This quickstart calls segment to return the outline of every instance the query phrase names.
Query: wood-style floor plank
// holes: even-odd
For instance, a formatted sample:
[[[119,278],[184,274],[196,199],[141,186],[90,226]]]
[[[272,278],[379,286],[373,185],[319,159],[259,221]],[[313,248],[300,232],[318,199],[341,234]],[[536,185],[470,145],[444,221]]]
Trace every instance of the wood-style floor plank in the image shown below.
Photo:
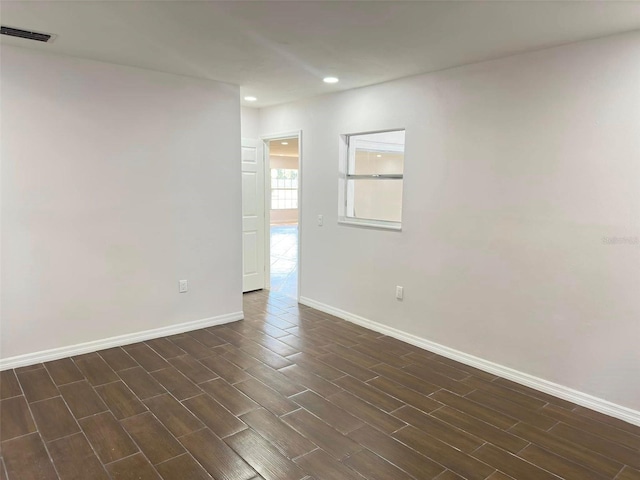
[[[450,445],[464,452],[470,452],[481,446],[485,441],[463,430],[457,428],[433,416],[420,411],[410,406],[405,406],[392,413],[393,415],[402,420],[408,424],[428,433],[441,441]]]
[[[166,361],[145,343],[138,343],[136,344],[130,345],[123,347],[126,352],[141,366],[148,372],[152,372],[158,370],[169,367]]]
[[[391,412],[405,406],[404,402],[385,393],[380,390],[349,376],[345,376],[336,380],[335,384],[359,398],[386,412]]]
[[[24,392],[24,395],[29,403],[54,397],[59,395],[58,389],[53,382],[48,372],[44,367],[36,368],[16,373]]]
[[[97,354],[93,355],[83,356],[75,359],[75,363],[82,373],[92,386],[97,386],[117,381],[119,378],[113,369]]]
[[[212,356],[215,353],[193,337],[184,333],[183,335],[176,335],[168,338],[169,340],[197,360]]]
[[[166,394],[148,399],[144,402],[149,409],[164,425],[175,437],[180,437],[201,429],[206,426],[183,405],[170,395]]]
[[[402,470],[416,478],[425,479],[435,478],[445,470],[443,466],[429,459],[395,439],[376,430],[368,426],[364,426],[348,435],[348,436],[371,451],[402,469]]]
[[[516,419],[545,430],[550,428],[558,422],[554,419],[527,408],[523,407],[517,403],[506,398],[492,394],[482,390],[477,390],[464,397],[499,412],[504,413]]]
[[[267,292],[253,292],[243,295],[245,320],[0,372],[0,480],[403,480],[640,480],[640,428],[471,367],[301,305],[294,300]]]
[[[169,361],[173,366],[193,382],[196,384],[215,379],[217,375],[206,367],[196,359],[188,355],[171,358]]]
[[[147,412],[136,416],[125,419],[121,422],[125,429],[145,455],[153,464],[157,464],[175,457],[184,453],[184,449],[180,443],[175,438],[151,413]]]
[[[430,412],[443,406],[443,404],[431,398],[384,377],[380,376],[366,383],[372,386],[388,395],[397,399],[405,404],[412,406],[424,412]],[[335,382],[339,384],[342,378]]]
[[[607,477],[612,478],[622,469],[623,465],[619,462],[591,450],[582,445],[574,443],[569,440],[564,439],[549,432],[544,431],[523,423],[519,423],[508,431],[541,447],[564,457],[571,461],[585,466],[596,472],[598,472]]]
[[[331,396],[328,399],[332,404],[336,405],[348,413],[359,419],[363,422],[376,428],[383,432],[390,434],[400,429],[406,425],[404,421],[368,403],[345,391]]]
[[[208,429],[204,429],[182,437],[180,441],[196,460],[217,480],[248,480],[254,477],[256,473],[239,454],[235,452],[227,444],[221,440]]]
[[[16,376],[15,370],[5,370],[0,372],[0,399],[5,399],[13,397],[22,395],[23,394],[18,380]]]
[[[493,444],[511,452],[516,453],[523,449],[529,442],[464,413],[449,407],[445,406],[431,413],[431,415],[445,422],[473,435],[482,440]]]
[[[635,434],[627,430],[622,430],[614,426],[597,422],[589,421],[577,416],[572,412],[554,405],[547,405],[539,411],[544,415],[549,416],[554,419],[570,426],[608,440],[634,450],[640,451],[640,436],[637,431]]]
[[[143,455],[138,453],[134,455],[112,463],[107,465],[107,469],[113,480],[161,480],[157,472],[150,463]]]
[[[237,384],[234,386],[254,401],[278,416],[291,412],[299,408],[295,403],[261,382],[253,378],[248,380]]]
[[[141,400],[166,393],[165,388],[153,377],[141,367],[136,367],[124,370],[118,372],[119,376],[134,394]]]
[[[545,469],[553,473],[566,480],[603,480],[608,478],[579,465],[535,445],[530,445],[518,454],[519,457],[528,461],[536,465],[543,465]]]
[[[163,338],[148,340],[144,343],[151,348],[158,354],[165,359],[173,358],[173,357],[185,355],[187,353],[181,349],[167,338],[163,337]]]
[[[55,397],[53,398],[32,403],[30,407],[38,429],[43,439],[47,442],[53,440],[76,433],[80,431],[78,424],[61,397]]]
[[[180,480],[184,479],[195,480],[211,480],[214,478],[206,472],[199,463],[194,460],[192,456],[188,454],[185,454],[174,458],[155,466],[157,471],[159,472],[163,480]]]
[[[352,454],[362,450],[363,447],[354,441],[340,433],[329,425],[307,411],[303,409],[301,409],[290,414],[283,416],[282,420],[311,441],[338,460],[341,460]]]
[[[318,449],[294,460],[295,462],[307,472],[312,475],[317,479],[328,480],[365,480],[359,473],[336,460],[320,449]]]
[[[77,382],[59,387],[60,392],[76,419],[78,419],[106,411],[108,408],[93,388],[89,384],[85,379],[84,381]]]
[[[616,480],[636,480],[640,479],[640,470],[636,470],[631,468],[632,467],[625,466],[616,478]]]
[[[239,390],[221,378],[200,384],[200,388],[216,400],[234,415],[239,416],[256,409],[260,408],[259,404],[252,400]]]
[[[207,358],[201,359],[201,363],[207,367],[210,370],[231,384],[233,384],[247,380],[252,377],[242,369],[234,364],[223,356],[213,356]]]
[[[111,412],[105,412],[103,413],[81,419],[79,422],[84,432],[99,458],[106,464],[134,454],[138,449],[121,425],[120,425]]]
[[[97,480],[110,480],[106,472],[104,467],[98,458],[82,433],[77,433],[48,443],[47,447],[52,459],[61,479],[68,480],[82,480],[86,479]]]
[[[453,408],[464,412],[478,419],[502,429],[507,429],[519,423],[518,420],[501,412],[472,401],[465,397],[462,397],[444,390],[440,390],[429,396],[435,400]]]
[[[85,378],[72,360],[69,357],[44,363],[44,365],[54,382],[58,386],[82,380]]]
[[[260,366],[252,367],[246,370],[247,373],[259,380],[266,385],[275,390],[284,396],[287,397],[303,392],[307,388],[292,381],[292,380],[281,373],[266,365],[262,365]]]
[[[172,367],[163,369],[150,373],[159,383],[175,397],[179,400],[183,400],[197,395],[201,393],[201,389],[178,370]]]
[[[506,473],[516,479],[525,478],[529,478],[539,480],[559,480],[556,476],[543,469],[523,460],[516,456],[490,444],[486,444],[472,454],[473,456],[501,471]]]
[[[206,394],[204,394],[184,401],[183,404],[197,417],[218,436],[223,438],[241,431],[247,428],[245,424],[237,417],[232,414],[218,402]]]
[[[318,447],[312,442],[297,432],[268,411],[264,409],[258,409],[241,416],[241,418],[246,424],[272,444],[282,453],[290,458],[295,458],[310,452]]]
[[[494,469],[451,446],[424,432],[413,426],[409,426],[393,434],[393,437],[434,461],[470,480],[481,480],[487,477]]]
[[[24,480],[57,480],[58,477],[45,448],[45,447],[38,433],[33,433],[7,441],[2,443],[2,449],[3,457],[9,479]]]
[[[303,386],[310,390],[311,390],[322,396],[327,397],[341,391],[341,388],[334,384],[297,365],[290,365],[292,366],[284,367],[278,371],[288,377],[291,381]]]
[[[367,450],[363,450],[348,458],[343,462],[347,465],[358,472],[365,478],[369,480],[386,480],[390,479],[399,480],[411,480],[412,477],[384,459]]]
[[[145,412],[147,409],[141,401],[122,381],[115,382],[100,386],[95,388],[98,393],[114,415],[118,420]]]
[[[291,460],[283,455],[272,445],[266,440],[252,430],[248,429],[234,435],[227,439],[227,443],[257,472],[266,480],[300,480],[307,476],[303,470]]]
[[[13,397],[0,401],[0,441],[8,440],[31,433],[36,432],[36,427],[27,403],[23,396]]]
[[[105,362],[116,372],[122,370],[137,367],[139,364],[120,347],[113,348],[102,350],[98,352]]]
[[[640,470],[640,450],[635,450],[610,441],[600,436],[589,433],[585,431],[574,428],[563,423],[560,423],[550,430],[551,433],[578,445],[581,445],[595,452],[600,452],[608,457]]]
[[[327,423],[333,426],[341,433],[346,434],[364,425],[364,422],[348,412],[311,391],[306,391],[290,398],[311,413]]]

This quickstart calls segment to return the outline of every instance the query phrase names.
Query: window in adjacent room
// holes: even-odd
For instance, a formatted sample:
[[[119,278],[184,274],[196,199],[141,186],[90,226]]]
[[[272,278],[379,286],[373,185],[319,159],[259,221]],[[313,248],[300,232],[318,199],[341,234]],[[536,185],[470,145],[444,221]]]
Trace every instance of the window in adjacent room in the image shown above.
[[[298,169],[291,169],[277,168],[271,170],[271,209],[277,210],[288,209],[298,209]]]
[[[400,130],[344,135],[340,183],[340,201],[339,218],[341,223],[347,223],[393,229],[401,229],[405,131]]]

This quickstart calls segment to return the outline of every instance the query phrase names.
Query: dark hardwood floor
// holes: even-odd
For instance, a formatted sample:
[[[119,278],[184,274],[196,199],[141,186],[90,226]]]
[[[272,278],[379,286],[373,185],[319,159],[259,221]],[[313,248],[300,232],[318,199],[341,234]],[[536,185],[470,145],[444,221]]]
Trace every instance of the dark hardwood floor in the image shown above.
[[[245,320],[239,322],[13,370],[1,371],[0,480],[58,479],[197,480],[379,479],[497,480],[514,479],[626,480],[640,479],[640,428],[455,362],[295,303],[290,299],[265,292],[245,294]]]

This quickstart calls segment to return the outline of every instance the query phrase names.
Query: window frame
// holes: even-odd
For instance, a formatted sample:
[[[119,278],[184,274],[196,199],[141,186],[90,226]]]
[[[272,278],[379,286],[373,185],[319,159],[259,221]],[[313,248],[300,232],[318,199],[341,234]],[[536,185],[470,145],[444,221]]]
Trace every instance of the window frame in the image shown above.
[[[402,181],[404,186],[404,164],[402,174],[349,174],[350,166],[354,165],[356,148],[349,148],[353,143],[353,137],[379,133],[404,132],[406,138],[406,128],[394,128],[381,130],[353,133],[340,135],[340,143],[339,156],[340,160],[339,171],[339,201],[338,224],[398,231],[402,231],[402,214],[399,222],[386,220],[360,218],[348,215],[349,207],[349,180],[367,179],[372,180],[397,180]],[[394,152],[405,152],[406,141],[402,148],[386,143],[356,139],[357,143],[366,145],[368,151],[385,153]]]

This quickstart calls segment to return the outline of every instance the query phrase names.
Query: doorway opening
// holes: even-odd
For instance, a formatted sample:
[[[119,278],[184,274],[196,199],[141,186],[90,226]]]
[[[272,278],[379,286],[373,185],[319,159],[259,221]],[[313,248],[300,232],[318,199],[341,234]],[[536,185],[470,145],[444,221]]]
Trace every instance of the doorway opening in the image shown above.
[[[267,197],[269,201],[269,289],[273,292],[297,299],[299,295],[298,289],[299,265],[299,196],[300,181],[299,135],[267,140]]]

